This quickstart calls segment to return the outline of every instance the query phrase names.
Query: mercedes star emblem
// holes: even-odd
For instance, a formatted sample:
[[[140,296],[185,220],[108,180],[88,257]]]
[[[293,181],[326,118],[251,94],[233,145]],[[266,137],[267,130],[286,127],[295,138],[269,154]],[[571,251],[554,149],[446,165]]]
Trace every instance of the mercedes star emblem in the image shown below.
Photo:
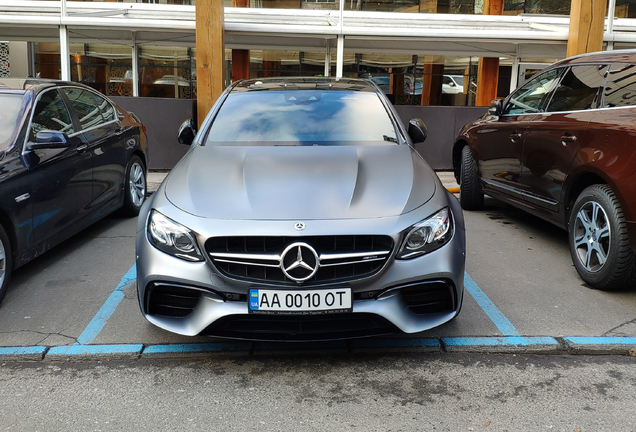
[[[314,276],[320,267],[318,253],[309,245],[302,242],[298,242],[290,245],[282,252],[280,266],[284,274],[290,279],[299,283],[307,280]]]
[[[296,222],[294,225],[294,229],[298,231],[300,231],[304,230],[306,226],[304,222]]]

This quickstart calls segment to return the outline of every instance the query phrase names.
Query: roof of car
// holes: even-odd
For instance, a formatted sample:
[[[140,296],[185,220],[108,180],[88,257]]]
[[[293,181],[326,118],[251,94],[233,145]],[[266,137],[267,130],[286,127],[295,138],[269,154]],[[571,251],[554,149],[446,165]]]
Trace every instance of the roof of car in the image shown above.
[[[273,90],[341,90],[371,92],[377,92],[377,87],[368,80],[362,79],[342,78],[320,77],[279,77],[275,78],[261,78],[238,81],[232,90],[234,92],[262,91]]]
[[[581,54],[576,56],[570,57],[555,63],[553,66],[561,66],[569,64],[606,62],[610,62],[612,63],[617,62],[636,63],[636,49],[628,49],[624,50],[603,51]]]
[[[0,78],[0,90],[17,90],[36,91],[36,92],[45,88],[62,85],[68,85],[83,86],[82,84],[74,82],[36,78]]]

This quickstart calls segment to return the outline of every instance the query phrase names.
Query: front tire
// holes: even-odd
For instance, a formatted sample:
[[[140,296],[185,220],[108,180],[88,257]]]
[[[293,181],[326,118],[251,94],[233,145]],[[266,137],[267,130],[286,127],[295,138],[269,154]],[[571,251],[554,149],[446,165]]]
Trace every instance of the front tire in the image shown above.
[[[459,201],[462,208],[466,210],[478,210],[483,207],[484,195],[482,191],[475,161],[474,161],[470,147],[467,145],[462,148],[460,171],[460,188]]]
[[[591,185],[583,190],[576,200],[571,213],[568,226],[569,247],[574,265],[581,278],[588,284],[594,288],[602,290],[621,290],[633,287],[636,283],[636,265],[634,254],[631,248],[625,220],[619,202],[611,188],[604,184]]]
[[[146,172],[144,164],[138,156],[132,156],[127,166],[124,188],[124,205],[122,211],[124,215],[132,217],[137,216],[145,200],[147,183],[146,178]]]
[[[12,255],[11,246],[7,235],[3,227],[0,225],[0,304],[6,295],[12,272]]]

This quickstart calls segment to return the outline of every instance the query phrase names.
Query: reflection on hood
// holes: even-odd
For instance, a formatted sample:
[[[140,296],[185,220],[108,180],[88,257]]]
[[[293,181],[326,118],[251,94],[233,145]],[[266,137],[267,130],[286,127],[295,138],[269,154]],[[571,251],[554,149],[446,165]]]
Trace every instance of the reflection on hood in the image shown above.
[[[166,185],[166,195],[171,202],[182,210],[197,216],[220,219],[253,220],[295,220],[392,217],[413,210],[428,201],[435,191],[434,173],[410,147],[405,145],[378,146],[282,146],[224,147],[204,146],[193,149],[173,170]]]

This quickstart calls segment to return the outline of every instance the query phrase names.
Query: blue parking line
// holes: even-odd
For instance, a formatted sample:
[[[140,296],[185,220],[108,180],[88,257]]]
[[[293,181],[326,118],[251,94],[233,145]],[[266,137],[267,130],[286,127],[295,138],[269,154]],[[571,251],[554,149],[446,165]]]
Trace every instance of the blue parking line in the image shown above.
[[[427,347],[432,348],[440,348],[441,346],[439,339],[435,338],[418,338],[396,339],[382,339],[375,338],[371,339],[357,339],[352,341],[352,349],[359,348],[423,348]]]
[[[0,347],[0,356],[16,356],[39,355],[43,355],[48,347],[42,346],[26,346],[24,347]]]
[[[136,279],[136,265],[133,265],[123,277],[118,285],[82,333],[77,340],[77,344],[84,345],[92,343],[103,328],[108,320],[112,315],[119,304],[124,297],[123,290],[129,286],[131,282]]]
[[[252,347],[252,342],[238,342],[236,343],[203,343],[181,344],[170,344],[152,345],[147,347],[143,350],[143,354],[152,354],[199,353],[216,352],[239,351],[250,351]]]
[[[636,346],[636,337],[621,336],[611,337],[565,337],[563,338],[566,343],[578,344],[579,345],[632,345]]]
[[[522,347],[527,347],[540,345],[555,346],[559,345],[558,341],[554,338],[550,337],[531,337],[509,336],[504,336],[502,337],[444,337],[440,339],[444,346],[488,346],[493,347],[497,346]]]
[[[77,345],[63,346],[59,346],[53,347],[48,351],[47,356],[54,356],[58,355],[69,356],[79,356],[102,355],[106,354],[113,355],[140,355],[144,348],[142,344],[102,345]]]
[[[486,314],[504,336],[519,336],[519,334],[514,326],[479,287],[475,281],[465,272],[464,279],[464,284],[465,288],[471,295]]]

